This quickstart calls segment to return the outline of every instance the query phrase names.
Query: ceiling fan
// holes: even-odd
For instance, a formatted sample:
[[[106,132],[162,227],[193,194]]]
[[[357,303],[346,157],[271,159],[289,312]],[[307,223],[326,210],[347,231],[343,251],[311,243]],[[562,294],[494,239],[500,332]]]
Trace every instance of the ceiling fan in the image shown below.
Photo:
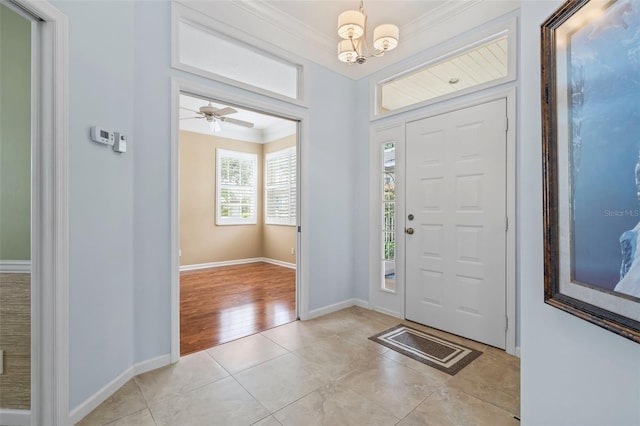
[[[210,101],[208,105],[200,107],[198,111],[181,106],[181,108],[199,115],[192,117],[185,117],[180,119],[206,119],[212,132],[218,132],[222,129],[220,123],[225,122],[249,128],[251,128],[255,125],[253,123],[228,117],[228,115],[237,113],[238,111],[231,107],[219,108],[214,107]]]

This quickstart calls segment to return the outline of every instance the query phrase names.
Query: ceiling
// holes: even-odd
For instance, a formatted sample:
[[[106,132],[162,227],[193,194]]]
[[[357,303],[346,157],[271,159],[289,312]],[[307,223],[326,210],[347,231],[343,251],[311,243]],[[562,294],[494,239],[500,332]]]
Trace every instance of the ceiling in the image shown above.
[[[277,9],[283,14],[287,15],[304,23],[314,30],[337,43],[338,39],[336,28],[338,15],[343,11],[359,9],[359,0],[319,0],[309,1],[271,0],[263,2]],[[425,15],[446,4],[447,0],[368,0],[363,3],[368,20],[367,24],[370,34],[377,25],[385,23],[394,24],[401,28]]]
[[[254,128],[247,128],[225,122],[221,123],[221,131],[215,133],[215,136],[257,143],[265,143],[296,133],[296,123],[293,121],[232,106],[238,112],[228,116],[232,118],[250,122],[254,124]],[[181,93],[180,98],[180,129],[208,135],[214,135],[211,131],[208,122],[202,118],[192,118],[199,116],[192,111],[198,111],[200,107],[207,105],[210,100]],[[230,105],[212,101],[212,106],[221,109]]]
[[[207,0],[173,0],[176,2],[218,21],[220,30],[232,37],[286,58],[286,53],[317,63],[353,79],[360,79],[405,59],[416,57],[429,48],[441,45],[455,37],[519,8],[520,0],[365,0],[364,9],[368,19],[368,32],[370,43],[374,27],[382,23],[392,23],[400,28],[399,47],[380,58],[374,58],[361,65],[350,65],[339,62],[337,58],[337,18],[342,11],[359,8],[359,0]]]

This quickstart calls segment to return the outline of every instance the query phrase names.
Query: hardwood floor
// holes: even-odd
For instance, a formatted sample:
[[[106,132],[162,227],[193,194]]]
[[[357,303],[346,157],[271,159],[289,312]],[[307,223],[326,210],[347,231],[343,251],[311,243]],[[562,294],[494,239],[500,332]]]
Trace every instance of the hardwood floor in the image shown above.
[[[295,307],[295,270],[262,262],[181,272],[180,277],[180,355],[185,355],[285,324],[296,320]]]

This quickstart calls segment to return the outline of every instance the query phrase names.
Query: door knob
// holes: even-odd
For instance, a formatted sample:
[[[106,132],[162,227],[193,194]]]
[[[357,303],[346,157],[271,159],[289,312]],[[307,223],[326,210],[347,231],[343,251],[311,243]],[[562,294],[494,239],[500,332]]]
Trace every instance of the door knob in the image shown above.
[[[411,235],[412,234],[414,233],[414,229],[410,227],[411,228],[408,228],[406,229],[406,233]]]

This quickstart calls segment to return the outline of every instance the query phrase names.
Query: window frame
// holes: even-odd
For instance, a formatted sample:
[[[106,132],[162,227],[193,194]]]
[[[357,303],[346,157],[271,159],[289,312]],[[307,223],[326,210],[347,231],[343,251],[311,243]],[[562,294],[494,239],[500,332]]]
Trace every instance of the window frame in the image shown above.
[[[232,86],[248,91],[304,107],[308,106],[307,96],[309,89],[308,67],[305,62],[283,50],[277,49],[271,46],[267,49],[259,40],[244,40],[247,36],[225,25],[202,13],[197,12],[182,5],[172,2],[172,23],[171,27],[172,39],[171,64],[172,68],[220,82]],[[184,63],[180,61],[180,26],[181,22],[243,48],[253,51],[257,54],[297,68],[297,94],[295,98],[209,71]]]
[[[258,185],[258,181],[257,177],[259,172],[258,165],[258,155],[253,153],[238,151],[220,148],[216,148],[216,160],[215,177],[216,183],[215,200],[216,222],[216,226],[239,225],[257,225],[258,211],[257,207],[258,201],[258,193],[257,189]],[[252,162],[253,170],[252,195],[252,203],[253,215],[247,218],[229,217],[223,217],[221,214],[222,210],[221,193],[225,186],[221,181],[222,165],[222,159],[229,157],[241,160],[248,160]]]
[[[297,222],[297,151],[296,146],[289,147],[270,152],[264,154],[264,177],[263,181],[264,191],[264,225],[296,226]],[[289,215],[288,219],[278,218],[270,218],[268,212],[269,208],[268,199],[269,201],[268,193],[269,189],[268,182],[268,162],[270,158],[289,157],[289,178],[288,182],[289,190]],[[295,173],[292,179],[291,172],[291,165],[293,165]],[[296,210],[291,214],[291,208],[292,204]],[[293,161],[290,160],[293,155]],[[293,188],[293,197],[292,195]]]

